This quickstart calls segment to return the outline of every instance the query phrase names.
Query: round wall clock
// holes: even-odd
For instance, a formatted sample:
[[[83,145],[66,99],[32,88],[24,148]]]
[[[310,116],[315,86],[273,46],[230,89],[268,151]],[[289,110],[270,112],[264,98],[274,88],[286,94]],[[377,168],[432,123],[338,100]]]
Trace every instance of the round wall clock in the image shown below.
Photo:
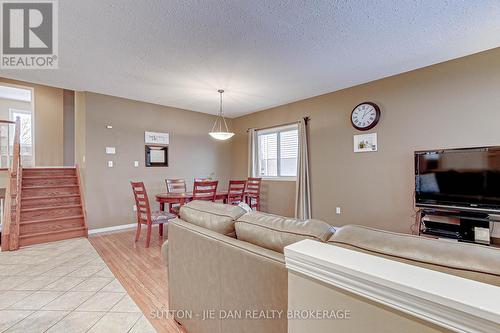
[[[358,130],[363,131],[369,130],[376,126],[380,118],[381,112],[379,107],[375,103],[369,102],[363,102],[354,108],[351,114],[351,122],[354,128]]]

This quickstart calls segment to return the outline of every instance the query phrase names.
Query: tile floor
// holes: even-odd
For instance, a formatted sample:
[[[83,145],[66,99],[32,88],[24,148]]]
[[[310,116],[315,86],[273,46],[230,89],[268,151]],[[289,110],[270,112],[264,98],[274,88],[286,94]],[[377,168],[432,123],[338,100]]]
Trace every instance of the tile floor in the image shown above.
[[[0,252],[0,332],[12,333],[17,332],[41,333],[45,332],[49,333],[62,332],[66,333],[87,332],[120,333],[124,332],[139,333],[156,332],[152,326],[86,238],[80,238],[26,247],[14,252]]]

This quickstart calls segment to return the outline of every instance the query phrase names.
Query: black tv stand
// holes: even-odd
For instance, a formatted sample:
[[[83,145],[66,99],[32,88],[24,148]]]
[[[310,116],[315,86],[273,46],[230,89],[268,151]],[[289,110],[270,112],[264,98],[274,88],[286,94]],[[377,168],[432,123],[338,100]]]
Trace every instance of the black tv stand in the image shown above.
[[[439,238],[443,238],[454,239],[458,241],[489,245],[491,241],[476,241],[475,233],[476,227],[490,229],[490,222],[494,222],[487,213],[479,212],[462,211],[453,209],[421,208],[417,213],[416,223],[418,228],[418,235]]]

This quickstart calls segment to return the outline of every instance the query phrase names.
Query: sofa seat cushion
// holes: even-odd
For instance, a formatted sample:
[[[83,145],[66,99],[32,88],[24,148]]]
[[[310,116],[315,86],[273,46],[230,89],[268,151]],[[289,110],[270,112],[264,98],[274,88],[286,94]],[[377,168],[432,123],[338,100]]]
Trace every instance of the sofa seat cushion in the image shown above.
[[[252,211],[240,217],[235,223],[236,235],[237,239],[244,241],[278,252],[283,253],[286,246],[305,239],[311,239],[323,242],[327,241],[331,236],[333,232],[333,227],[323,221],[311,219],[307,220],[302,220],[284,217],[260,212]]]
[[[207,201],[192,201],[187,204],[182,206],[179,213],[180,218],[185,221],[216,232],[225,235],[234,236],[235,230],[234,221],[244,214],[245,210],[240,207]]]
[[[500,282],[500,249],[480,245],[434,239],[411,235],[391,232],[353,225],[348,225],[338,229],[328,242],[335,245],[361,250],[365,252],[381,255],[388,258],[448,273],[489,283],[493,281]],[[482,277],[477,274],[469,274],[465,272],[493,275],[489,277]]]

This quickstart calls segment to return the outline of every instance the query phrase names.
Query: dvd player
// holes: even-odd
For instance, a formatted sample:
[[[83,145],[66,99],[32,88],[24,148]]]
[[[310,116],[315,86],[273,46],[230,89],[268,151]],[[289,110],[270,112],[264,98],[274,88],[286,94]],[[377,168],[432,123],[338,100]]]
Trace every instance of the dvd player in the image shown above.
[[[460,229],[460,225],[448,223],[438,222],[426,220],[422,220],[421,231],[424,234],[440,237],[450,238],[459,240],[462,239]]]

